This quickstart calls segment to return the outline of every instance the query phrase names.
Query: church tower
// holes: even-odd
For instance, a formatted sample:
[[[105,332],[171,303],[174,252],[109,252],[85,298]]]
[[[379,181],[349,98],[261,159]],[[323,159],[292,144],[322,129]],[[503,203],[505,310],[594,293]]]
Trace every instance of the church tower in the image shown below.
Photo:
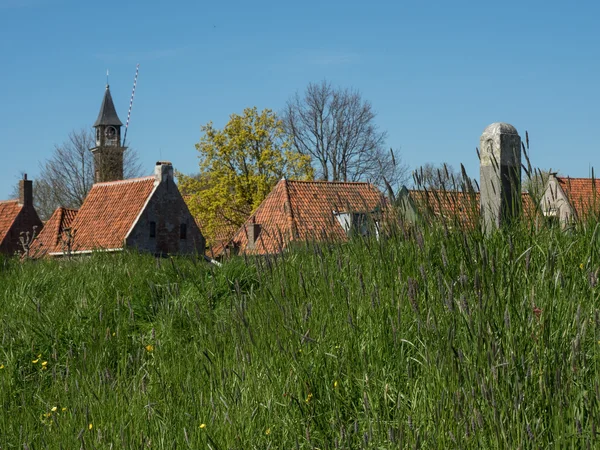
[[[96,146],[90,150],[94,156],[95,183],[120,180],[123,180],[123,153],[126,148],[121,145],[121,132],[122,122],[120,121],[116,112],[108,84],[107,84],[104,96],[98,117],[93,126],[96,131]]]

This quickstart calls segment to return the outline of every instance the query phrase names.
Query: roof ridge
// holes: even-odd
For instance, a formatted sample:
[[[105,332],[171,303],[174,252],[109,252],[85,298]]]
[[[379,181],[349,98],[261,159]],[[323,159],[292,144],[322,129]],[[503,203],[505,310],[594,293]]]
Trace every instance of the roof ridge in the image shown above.
[[[9,199],[7,200],[0,200],[0,203],[19,203],[19,199]]]
[[[317,180],[291,180],[287,179],[284,181],[292,183],[304,183],[309,184],[307,183],[332,184],[346,184],[361,185],[365,185],[374,186],[372,183],[368,182],[361,182],[339,181]]]
[[[557,176],[555,177],[561,180],[590,180],[588,181],[596,180],[600,180],[600,177],[593,177],[595,178],[589,177],[579,177],[561,176]]]
[[[132,178],[121,180],[109,181],[107,182],[95,183],[94,186],[101,185],[111,185],[124,184],[128,183],[144,181],[152,179],[152,180],[156,179],[154,175],[150,175],[148,176]]]

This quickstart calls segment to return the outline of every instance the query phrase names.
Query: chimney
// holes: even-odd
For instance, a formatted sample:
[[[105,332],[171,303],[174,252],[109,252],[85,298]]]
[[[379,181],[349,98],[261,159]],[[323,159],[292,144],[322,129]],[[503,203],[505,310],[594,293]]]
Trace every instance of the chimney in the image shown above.
[[[24,174],[23,179],[19,181],[19,204],[26,206],[33,206],[33,195],[32,180],[27,180],[27,174]]]
[[[173,180],[173,167],[171,162],[165,161],[157,161],[155,168],[155,175],[156,181],[160,183],[169,180]]]
[[[255,249],[256,245],[261,229],[260,224],[255,223],[255,218],[253,217],[251,223],[247,225],[246,229],[248,241],[247,246],[248,249],[253,250]]]

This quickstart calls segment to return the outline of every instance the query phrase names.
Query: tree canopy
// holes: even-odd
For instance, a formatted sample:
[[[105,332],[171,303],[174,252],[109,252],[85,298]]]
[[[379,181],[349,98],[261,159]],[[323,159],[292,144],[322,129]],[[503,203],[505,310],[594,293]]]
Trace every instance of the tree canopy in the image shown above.
[[[241,226],[247,218],[260,204],[281,178],[313,179],[313,171],[309,157],[291,149],[285,135],[281,120],[268,108],[260,112],[254,107],[245,109],[242,114],[232,114],[229,121],[222,130],[215,128],[211,122],[201,128],[203,135],[196,147],[200,159],[198,175],[190,176],[178,173],[179,186],[186,199],[192,213],[199,221],[208,243],[212,244],[219,235],[225,230]]]

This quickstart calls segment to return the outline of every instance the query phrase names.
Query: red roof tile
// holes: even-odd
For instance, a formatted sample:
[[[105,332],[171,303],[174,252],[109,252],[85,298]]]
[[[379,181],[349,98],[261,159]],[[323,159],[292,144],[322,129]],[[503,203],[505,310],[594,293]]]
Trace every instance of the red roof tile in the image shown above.
[[[154,189],[155,183],[155,176],[94,184],[71,225],[75,233],[73,251],[87,251],[97,249],[119,249],[124,247],[126,236],[144,207]]]
[[[36,256],[41,256],[48,253],[55,253],[63,251],[63,230],[70,227],[77,213],[77,209],[70,209],[59,206],[45,224],[41,232],[38,236],[35,242],[32,250]]]
[[[472,228],[478,223],[480,212],[480,196],[479,192],[469,193],[461,191],[427,190],[410,190],[410,195],[417,207],[422,211],[433,213],[434,217],[446,219],[454,224],[457,223],[468,228]],[[528,218],[534,218],[536,208],[532,199],[528,193],[525,192],[521,194],[524,216]]]
[[[593,178],[582,178],[556,177],[561,187],[567,196],[571,205],[574,209],[577,216],[580,218],[584,217],[590,213],[597,214],[600,212],[600,180]]]
[[[237,232],[231,241],[243,252],[259,254],[276,253],[284,249],[290,241],[325,240],[347,240],[346,234],[333,212],[371,212],[382,204],[383,198],[381,194],[373,185],[366,183],[329,182],[321,181],[290,181],[285,179],[280,181],[243,226]],[[247,230],[254,223],[260,225],[260,232],[254,249],[247,248],[248,241]]]
[[[21,211],[24,205],[19,204],[18,200],[10,200],[8,201],[0,201],[0,245],[4,241],[14,222],[18,215]]]

